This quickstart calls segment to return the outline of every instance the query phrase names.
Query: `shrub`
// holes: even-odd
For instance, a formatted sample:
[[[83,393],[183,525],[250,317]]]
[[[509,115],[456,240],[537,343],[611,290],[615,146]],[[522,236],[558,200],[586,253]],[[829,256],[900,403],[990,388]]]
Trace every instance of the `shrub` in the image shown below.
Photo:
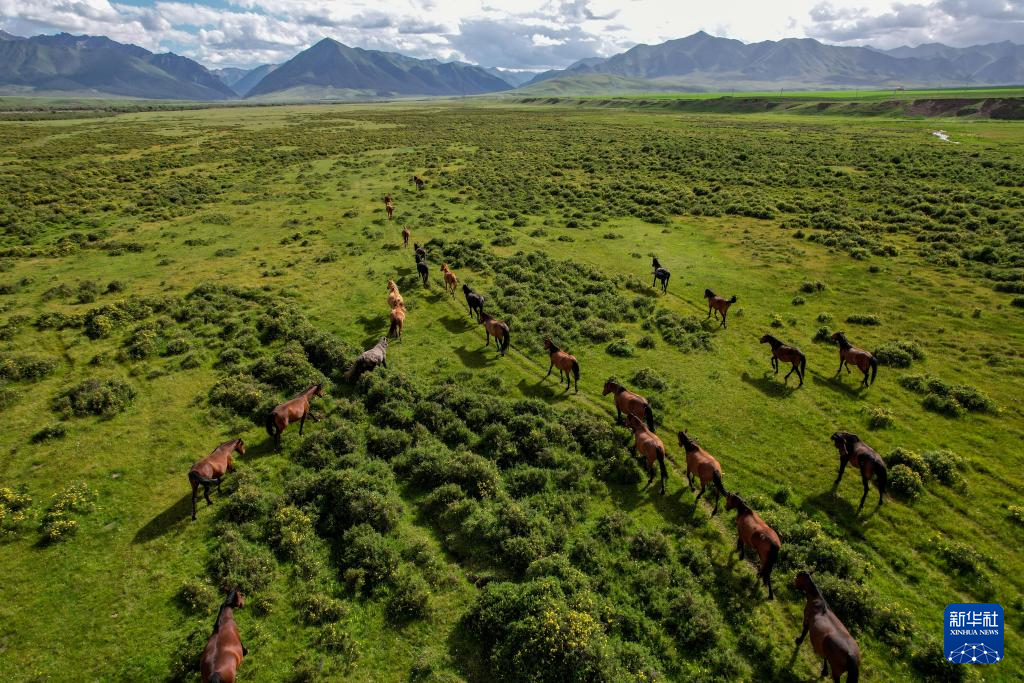
[[[15,532],[28,518],[32,500],[31,496],[27,492],[26,486],[22,485],[16,490],[9,488],[0,488],[0,534]]]
[[[1019,525],[1024,526],[1024,506],[1018,505],[1008,505],[1008,513],[1010,520]]]
[[[399,564],[399,555],[391,542],[368,524],[358,524],[344,533],[342,541],[342,562],[347,568],[359,570],[366,586],[372,590],[391,579]]]
[[[117,378],[111,378],[106,380],[92,379],[86,380],[63,391],[54,400],[52,409],[66,416],[76,416],[97,415],[109,418],[124,411],[130,406],[137,394],[136,390],[129,384]]]
[[[797,296],[792,299],[791,304],[795,306],[805,305],[805,300],[803,297]]]
[[[827,288],[825,284],[819,281],[803,281],[800,287],[800,291],[804,293],[815,293],[825,291]]]
[[[300,599],[297,606],[302,619],[308,625],[320,625],[339,622],[346,616],[347,612],[345,604],[339,600],[318,592],[313,592]]]
[[[874,354],[881,365],[902,368],[909,367],[914,360],[923,360],[926,356],[918,343],[911,341],[900,340],[887,342],[875,349]]]
[[[770,317],[770,326],[774,328],[780,328],[785,325],[785,321],[776,313],[772,313]]]
[[[358,432],[348,423],[343,421],[332,415],[328,420],[320,425],[305,436],[300,447],[293,452],[291,456],[294,461],[306,467],[317,469],[336,466],[342,456],[354,452],[358,447],[359,443]]]
[[[430,594],[427,584],[419,574],[405,565],[395,574],[388,590],[385,602],[385,610],[390,620],[397,623],[401,623],[426,616],[428,612]]]
[[[199,674],[200,661],[209,637],[209,628],[205,626],[196,627],[180,640],[170,657],[169,673],[168,680],[174,683],[182,683],[186,681],[193,681],[197,679]]]
[[[687,590],[675,590],[669,601],[665,621],[665,627],[679,642],[685,649],[701,652],[705,652],[716,648],[720,642],[723,627],[720,613],[713,602],[703,594]]]
[[[648,349],[652,349],[656,347],[656,341],[654,337],[650,335],[644,335],[638,339],[637,344],[638,348]]]
[[[897,465],[903,465],[909,468],[919,475],[920,478],[925,481],[931,478],[931,471],[925,459],[918,453],[899,447],[895,449],[885,458],[887,467],[891,469]]]
[[[283,557],[294,559],[298,559],[304,554],[315,536],[313,525],[313,519],[304,511],[294,506],[286,505],[276,509],[270,517],[268,524],[268,541]]]
[[[53,373],[58,365],[58,359],[51,357],[23,356],[0,356],[0,378],[15,381],[38,381]]]
[[[47,441],[65,438],[67,434],[67,428],[61,424],[55,424],[44,427],[32,435],[31,440],[32,443],[41,443]]]
[[[268,412],[276,403],[272,387],[257,381],[248,374],[222,376],[209,390],[207,396],[208,400],[211,405],[225,408],[239,415],[253,420],[259,423],[265,419]]]
[[[200,579],[188,579],[180,588],[177,595],[177,600],[185,609],[194,614],[204,614],[209,613],[218,600],[218,596],[215,590],[207,581]]]
[[[895,424],[895,419],[891,411],[882,407],[873,407],[868,410],[868,427],[873,430],[884,429],[891,427]]]
[[[424,444],[411,449],[396,463],[397,471],[408,475],[411,482],[427,489],[450,483],[458,484],[465,491],[477,498],[488,496],[500,488],[501,477],[495,464],[483,457],[464,450],[452,451],[440,444],[432,445]]]
[[[922,459],[926,462],[932,476],[942,483],[948,486],[963,486],[965,481],[960,473],[965,467],[967,463],[966,459],[948,450],[940,450],[938,451],[929,451],[922,454]]]
[[[632,357],[635,353],[634,349],[628,342],[621,340],[615,340],[608,344],[606,348],[606,352],[613,356],[624,357]]]
[[[342,627],[334,623],[330,623],[323,626],[318,633],[316,639],[316,644],[323,649],[341,656],[345,662],[350,663],[355,661],[358,657],[358,645],[355,639]]]
[[[990,563],[987,558],[967,544],[948,539],[942,535],[938,535],[932,541],[937,553],[951,571],[958,575],[980,576],[984,574],[985,566]]]
[[[662,533],[655,531],[640,530],[632,539],[630,547],[630,555],[637,560],[663,560],[668,557],[669,547],[668,540]]]
[[[210,574],[216,586],[223,592],[236,587],[251,598],[270,583],[276,569],[276,564],[270,552],[264,547],[243,538],[237,530],[230,528],[221,534],[211,553],[208,565]]]
[[[369,426],[366,431],[367,451],[370,455],[386,460],[390,460],[405,452],[411,446],[412,438],[407,431]]]
[[[874,621],[878,607],[877,599],[866,586],[857,582],[838,578],[829,574],[820,574],[816,582],[834,612],[847,627],[856,630],[861,630],[870,626]]]
[[[667,388],[667,383],[661,375],[653,369],[648,367],[644,367],[636,371],[631,378],[633,383],[642,388],[660,390]]]
[[[833,318],[832,314],[824,313],[820,313],[817,317],[817,321],[820,323],[825,324],[832,322]]]
[[[825,326],[821,326],[816,332],[813,338],[813,341],[823,343],[832,344],[836,343],[831,339],[832,334],[833,334],[829,327]]]
[[[969,680],[971,675],[971,667],[949,661],[946,657],[942,643],[929,636],[924,636],[920,645],[913,652],[911,656],[911,665],[926,680],[947,683],[958,683]]]
[[[965,415],[967,411],[956,399],[950,396],[936,393],[929,393],[924,398],[921,405],[928,410],[951,417],[961,417]]]
[[[881,320],[876,315],[870,314],[854,314],[846,317],[846,322],[853,324],[868,326],[877,326],[881,324]]]
[[[316,383],[326,383],[326,378],[309,361],[301,345],[297,342],[290,342],[272,356],[262,357],[255,362],[251,369],[251,374],[258,380],[287,392],[294,393],[303,390]]]
[[[923,493],[924,489],[923,483],[920,475],[916,472],[906,465],[901,464],[893,467],[889,470],[888,477],[889,488],[895,494],[909,500],[913,500],[919,497]]]
[[[233,493],[222,506],[221,513],[225,518],[239,524],[254,521],[263,521],[267,514],[270,502],[269,496],[264,493],[262,487],[248,480],[247,476],[241,477]]]
[[[918,394],[925,394],[923,404],[925,408],[955,417],[960,417],[968,411],[979,412],[998,413],[998,408],[994,402],[978,390],[968,385],[951,385],[938,378],[927,375],[909,375],[899,378],[900,385]]]

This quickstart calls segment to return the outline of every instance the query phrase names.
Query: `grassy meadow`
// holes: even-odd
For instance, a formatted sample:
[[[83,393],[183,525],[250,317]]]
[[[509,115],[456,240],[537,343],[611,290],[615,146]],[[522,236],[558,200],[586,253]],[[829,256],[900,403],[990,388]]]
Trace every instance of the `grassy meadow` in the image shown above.
[[[795,650],[805,601],[789,584],[807,566],[863,649],[863,680],[1020,680],[1024,621],[1024,477],[1022,469],[1024,350],[1024,123],[675,113],[665,111],[585,110],[460,102],[153,111],[80,119],[0,123],[0,577],[0,679],[8,681],[190,680],[225,588],[240,585],[249,603],[235,614],[248,654],[238,680],[466,681],[515,680],[813,680],[821,668],[808,643]],[[631,459],[602,383],[611,376],[650,398],[669,454],[684,463],[674,432],[685,429],[722,463],[726,489],[739,492],[782,536],[773,603],[755,577],[756,561],[736,558],[734,515],[695,501],[677,464],[662,498]],[[945,604],[991,601],[1007,610],[1007,660],[990,666],[947,665],[941,654]],[[828,437],[839,428],[857,433],[889,461],[891,497],[879,508],[874,484],[861,514],[859,473],[851,467],[833,492],[838,456]],[[249,445],[219,494],[190,522],[189,466],[235,436]],[[408,307],[404,338],[389,345],[388,367],[345,384],[344,367],[387,331],[386,281],[397,280]],[[510,323],[512,351],[499,358],[458,297],[442,292],[440,262],[487,299],[487,310]],[[312,408],[322,421],[288,428],[276,453],[262,425],[267,409],[319,379],[327,390]],[[836,379],[837,349],[825,339],[838,329],[883,360],[873,387],[861,389],[857,369]],[[765,332],[801,348],[809,358],[804,386],[772,374]],[[546,378],[545,334],[580,359],[579,395]],[[725,330],[705,321],[704,288],[737,298]],[[421,288],[401,228],[429,251],[430,286]],[[667,295],[651,287],[651,255],[672,272]],[[383,195],[395,198],[395,221],[384,217]],[[428,181],[421,193],[408,180],[414,172]]]

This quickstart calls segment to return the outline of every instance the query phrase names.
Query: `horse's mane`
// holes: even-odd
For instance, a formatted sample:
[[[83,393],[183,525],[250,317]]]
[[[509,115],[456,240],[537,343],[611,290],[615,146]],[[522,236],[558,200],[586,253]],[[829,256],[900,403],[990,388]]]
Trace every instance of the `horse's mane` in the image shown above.
[[[561,350],[552,340],[548,339],[547,340],[549,354],[553,354]]]
[[[705,298],[715,297],[717,296],[713,291],[709,289],[705,289]]]
[[[752,508],[748,505],[742,497],[737,494],[733,493],[732,496],[736,499],[737,503],[736,507],[738,513],[753,512]]]
[[[806,572],[809,581],[817,597],[821,602],[824,608],[823,612],[831,611],[830,605],[811,575],[810,572]]]
[[[215,448],[213,452],[215,452],[229,445],[242,441],[242,438],[235,438],[230,440],[229,440],[220,444]]]
[[[625,387],[621,384],[616,381],[610,379],[606,381],[606,385],[611,385],[615,390],[620,391],[624,391]]]
[[[765,334],[764,336],[769,342],[769,343],[782,345],[782,341],[770,334]]]

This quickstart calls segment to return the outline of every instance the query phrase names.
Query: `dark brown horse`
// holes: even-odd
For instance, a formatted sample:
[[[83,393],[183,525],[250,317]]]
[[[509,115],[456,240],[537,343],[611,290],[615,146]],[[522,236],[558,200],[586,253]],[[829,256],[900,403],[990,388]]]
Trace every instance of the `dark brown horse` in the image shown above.
[[[462,288],[468,305],[470,316],[477,320],[478,322],[482,322],[482,318],[484,311],[485,296],[473,291],[468,285],[464,284]]]
[[[661,283],[662,292],[667,294],[667,288],[670,277],[670,272],[662,266],[656,257],[652,257],[652,265],[654,280],[652,284],[653,287],[659,280]]]
[[[634,446],[634,455],[638,458],[643,458],[648,475],[648,481],[642,490],[646,490],[651,484],[655,476],[654,462],[658,463],[660,470],[661,495],[665,495],[665,486],[668,476],[665,460],[667,456],[664,445],[660,438],[646,426],[642,420],[635,415],[630,413],[626,419],[627,426],[633,431],[635,439]]]
[[[390,325],[388,335],[389,338],[397,335],[397,339],[401,340],[406,314],[406,310],[403,303],[399,303],[398,305],[391,309],[390,316]]]
[[[211,634],[200,660],[200,668],[203,683],[235,683],[237,670],[249,650],[242,644],[232,610],[244,607],[244,596],[236,589],[232,589],[221,606]]]
[[[834,683],[838,683],[843,673],[847,673],[847,683],[858,683],[861,658],[859,646],[830,607],[808,572],[801,571],[796,574],[793,586],[804,593],[806,600],[804,612],[802,633],[795,640],[796,646],[800,646],[809,632],[814,652],[824,660],[820,678],[828,675],[830,666]]]
[[[410,182],[414,183],[418,190],[422,191],[426,183],[422,178],[417,175],[413,175],[410,180]]]
[[[561,350],[549,339],[545,339],[544,344],[544,348],[549,354],[550,362],[549,371],[545,377],[550,376],[553,368],[557,367],[560,373],[559,378],[560,382],[562,378],[563,372],[567,383],[566,390],[570,389],[570,380],[574,379],[575,392],[578,393],[578,382],[580,371],[577,359],[572,355]]]
[[[767,343],[771,346],[772,354],[771,364],[776,375],[779,371],[779,361],[792,363],[792,370],[784,376],[784,383],[788,383],[788,378],[793,372],[797,372],[800,387],[803,383],[806,365],[806,357],[799,349],[785,344],[780,340],[769,334],[765,334],[760,338],[760,343]]]
[[[451,270],[446,262],[442,264],[441,269],[443,275],[445,290],[454,298],[458,282],[457,278]]]
[[[728,299],[717,295],[709,289],[705,289],[704,298],[708,299],[709,310],[707,318],[710,318],[713,312],[716,319],[719,319],[719,313],[721,313],[721,327],[726,327],[726,319],[728,310],[731,305],[737,301],[737,297],[735,295]]]
[[[426,256],[426,249],[415,242],[413,246],[414,250],[414,258],[417,263],[425,260]]]
[[[700,482],[701,488],[695,499],[695,503],[704,495],[707,485],[711,482],[716,493],[712,516],[717,515],[720,497],[729,495],[723,486],[721,467],[718,461],[688,436],[688,431],[678,432],[678,444],[685,449],[686,455],[687,478],[691,491],[695,490],[693,479],[695,475]]]
[[[288,425],[296,421],[300,421],[300,437],[302,434],[306,417],[318,422],[317,417],[310,412],[310,402],[313,397],[322,396],[322,384],[315,384],[291,399],[275,407],[268,415],[266,422],[266,429],[269,435],[274,438],[276,448],[280,448],[281,434]]]
[[[854,346],[849,342],[843,332],[837,332],[830,336],[832,340],[838,343],[839,349],[840,364],[835,377],[840,375],[844,365],[850,373],[849,364],[852,363],[858,367],[864,375],[862,386],[866,387],[873,383],[877,372],[878,362],[874,355],[864,350]]]
[[[389,221],[392,219],[394,211],[394,206],[393,201],[390,195],[385,195],[385,207]]]
[[[510,344],[510,330],[507,323],[492,317],[488,314],[482,312],[481,321],[485,330],[485,345],[489,346],[490,337],[494,336],[496,349],[499,351],[500,355],[504,356]]]
[[[749,546],[757,552],[761,564],[758,576],[767,587],[769,591],[769,600],[774,598],[771,580],[771,573],[778,559],[781,543],[777,534],[758,514],[749,507],[737,493],[727,493],[726,498],[726,510],[737,510],[736,520],[738,532],[737,550],[741,558],[745,560],[745,546]]]
[[[402,232],[403,243],[403,247],[408,247],[410,238],[411,237],[411,233],[407,227],[403,227]]]
[[[241,455],[245,455],[245,445],[242,439],[238,438],[221,444],[207,456],[193,465],[188,474],[188,478],[192,489],[192,519],[196,520],[196,506],[199,485],[203,487],[203,493],[208,505],[213,505],[209,495],[211,485],[219,488],[223,477],[226,473],[234,471],[232,453],[237,452]]]
[[[839,452],[840,460],[839,472],[833,486],[833,490],[838,489],[848,461],[860,470],[863,487],[863,493],[858,509],[858,513],[862,509],[869,490],[870,479],[874,476],[879,493],[879,500],[878,505],[882,505],[883,497],[887,487],[887,467],[883,458],[856,435],[843,431],[837,431],[831,435],[831,440]]]
[[[649,430],[655,432],[655,422],[650,402],[642,396],[628,390],[620,384],[612,380],[608,380],[605,384],[602,395],[607,395],[614,392],[614,402],[617,412],[616,424],[621,421],[623,413],[627,415],[634,415],[645,421]]]

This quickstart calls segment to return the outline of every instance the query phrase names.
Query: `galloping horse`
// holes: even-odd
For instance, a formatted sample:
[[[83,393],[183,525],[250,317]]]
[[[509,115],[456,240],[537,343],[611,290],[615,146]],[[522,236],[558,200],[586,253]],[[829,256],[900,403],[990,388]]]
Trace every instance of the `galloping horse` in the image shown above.
[[[402,232],[403,243],[403,247],[408,247],[410,238],[411,237],[411,233],[407,227],[403,227]]]
[[[737,549],[741,559],[745,559],[745,545],[755,549],[760,559],[761,565],[758,576],[767,587],[769,591],[769,600],[774,598],[771,580],[771,572],[778,558],[781,543],[777,534],[760,516],[749,507],[737,493],[727,493],[726,498],[726,510],[737,510],[736,520],[738,531]]]
[[[403,303],[400,303],[390,311],[390,325],[387,337],[391,337],[397,335],[398,339],[401,340],[404,323],[406,316],[406,310]]]
[[[663,293],[667,293],[667,288],[670,277],[670,272],[662,266],[656,257],[652,257],[652,264],[654,280],[651,285],[654,286],[660,279]]]
[[[394,308],[397,306],[404,305],[404,301],[401,295],[397,285],[393,280],[389,279],[387,285],[389,293],[388,296],[388,304],[390,308]]]
[[[861,385],[866,387],[873,383],[877,372],[878,362],[874,355],[864,350],[854,346],[849,342],[843,332],[836,332],[830,338],[839,344],[839,350],[840,364],[836,374],[837,378],[845,365],[849,374],[849,362],[855,365],[865,374]],[[870,383],[869,380],[869,370],[870,372]]]
[[[422,191],[425,185],[425,181],[417,175],[413,175],[409,181],[416,185],[418,190]]]
[[[771,363],[776,375],[779,371],[779,361],[788,362],[792,364],[792,369],[784,378],[784,382],[788,384],[788,378],[794,371],[798,374],[799,382],[799,387],[803,384],[806,366],[806,357],[799,349],[785,344],[775,337],[769,334],[765,334],[760,338],[760,343],[766,343],[770,344],[772,352],[772,358]]]
[[[497,319],[487,314],[482,314],[482,323],[484,327],[486,336],[485,345],[489,346],[489,340],[492,335],[495,339],[495,345],[503,357],[509,346],[510,342],[509,325],[505,322]]]
[[[387,212],[388,220],[392,219],[394,211],[394,206],[393,201],[390,195],[386,195],[384,199],[386,212]]]
[[[705,289],[704,298],[708,299],[709,310],[707,318],[710,318],[713,311],[717,320],[721,312],[721,327],[726,327],[726,322],[727,312],[730,306],[738,300],[735,295],[728,299],[717,295],[709,289]]]
[[[636,416],[645,421],[650,431],[655,433],[655,422],[650,402],[642,396],[628,390],[620,384],[610,379],[605,383],[602,396],[614,392],[614,402],[617,412],[616,424],[621,421],[623,413]]]
[[[417,263],[426,259],[426,250],[421,246],[417,243],[414,243],[414,257]]]
[[[838,683],[843,673],[848,673],[847,683],[858,683],[861,655],[859,647],[854,639],[830,607],[808,572],[801,571],[796,574],[793,586],[804,592],[806,599],[802,631],[795,641],[798,648],[810,632],[813,651],[824,659],[821,677],[826,677],[831,664],[833,683]]]
[[[388,338],[384,335],[374,347],[365,351],[358,356],[344,375],[345,381],[353,381],[359,377],[362,373],[373,369],[380,365],[387,368],[386,357],[386,352],[388,344]]]
[[[636,457],[644,457],[648,478],[647,484],[641,490],[645,490],[652,484],[655,474],[654,464],[656,460],[660,469],[661,494],[665,495],[665,483],[668,477],[667,469],[665,464],[666,452],[664,445],[660,438],[649,429],[640,418],[630,412],[626,419],[627,426],[633,431],[635,439],[634,446],[634,453]]]
[[[458,281],[456,276],[450,269],[446,262],[442,264],[441,269],[443,275],[445,290],[453,297],[454,297]]]
[[[322,384],[314,384],[293,398],[275,407],[268,415],[266,421],[266,429],[269,435],[273,437],[275,442],[275,448],[280,448],[281,434],[288,425],[296,421],[300,421],[300,437],[302,434],[307,416],[314,421],[320,420],[310,412],[310,402],[313,397],[322,396]]]
[[[193,465],[188,474],[188,478],[192,488],[192,520],[196,520],[196,507],[198,487],[203,486],[204,496],[209,506],[213,504],[208,493],[211,486],[217,486],[219,490],[222,478],[226,473],[235,471],[233,463],[232,453],[237,451],[241,455],[245,455],[245,445],[242,439],[238,438],[219,445],[212,453]]]
[[[237,626],[233,617],[233,610],[244,607],[244,596],[234,587],[227,595],[226,600],[221,606],[211,634],[200,660],[200,668],[203,683],[235,683],[237,669],[249,651],[241,642]]]
[[[425,260],[418,260],[416,265],[418,273],[422,281],[424,287],[428,286],[429,268]]]
[[[470,316],[477,320],[478,322],[482,322],[482,317],[484,313],[484,305],[485,297],[471,289],[468,285],[464,284],[462,288],[468,305]]]
[[[723,485],[720,463],[699,445],[688,436],[688,431],[677,432],[679,445],[685,449],[686,454],[687,478],[691,491],[695,490],[693,479],[695,474],[701,484],[701,488],[695,499],[695,504],[704,494],[708,483],[712,483],[716,492],[714,508],[711,516],[717,515],[720,497],[729,495]]]
[[[863,487],[863,493],[858,509],[858,513],[862,509],[869,490],[869,481],[874,475],[879,493],[879,500],[878,505],[882,505],[887,485],[887,467],[882,457],[856,435],[843,431],[837,431],[831,435],[831,439],[840,454],[840,466],[838,474],[832,487],[837,490],[849,461],[860,470]]]
[[[550,362],[549,371],[545,377],[550,376],[553,368],[557,367],[560,373],[559,378],[560,382],[562,378],[563,372],[567,383],[566,390],[570,388],[570,381],[574,377],[575,391],[578,394],[578,382],[580,371],[577,359],[572,355],[560,350],[548,337],[544,342],[544,347],[549,354]],[[572,374],[572,378],[570,376],[570,371]]]

